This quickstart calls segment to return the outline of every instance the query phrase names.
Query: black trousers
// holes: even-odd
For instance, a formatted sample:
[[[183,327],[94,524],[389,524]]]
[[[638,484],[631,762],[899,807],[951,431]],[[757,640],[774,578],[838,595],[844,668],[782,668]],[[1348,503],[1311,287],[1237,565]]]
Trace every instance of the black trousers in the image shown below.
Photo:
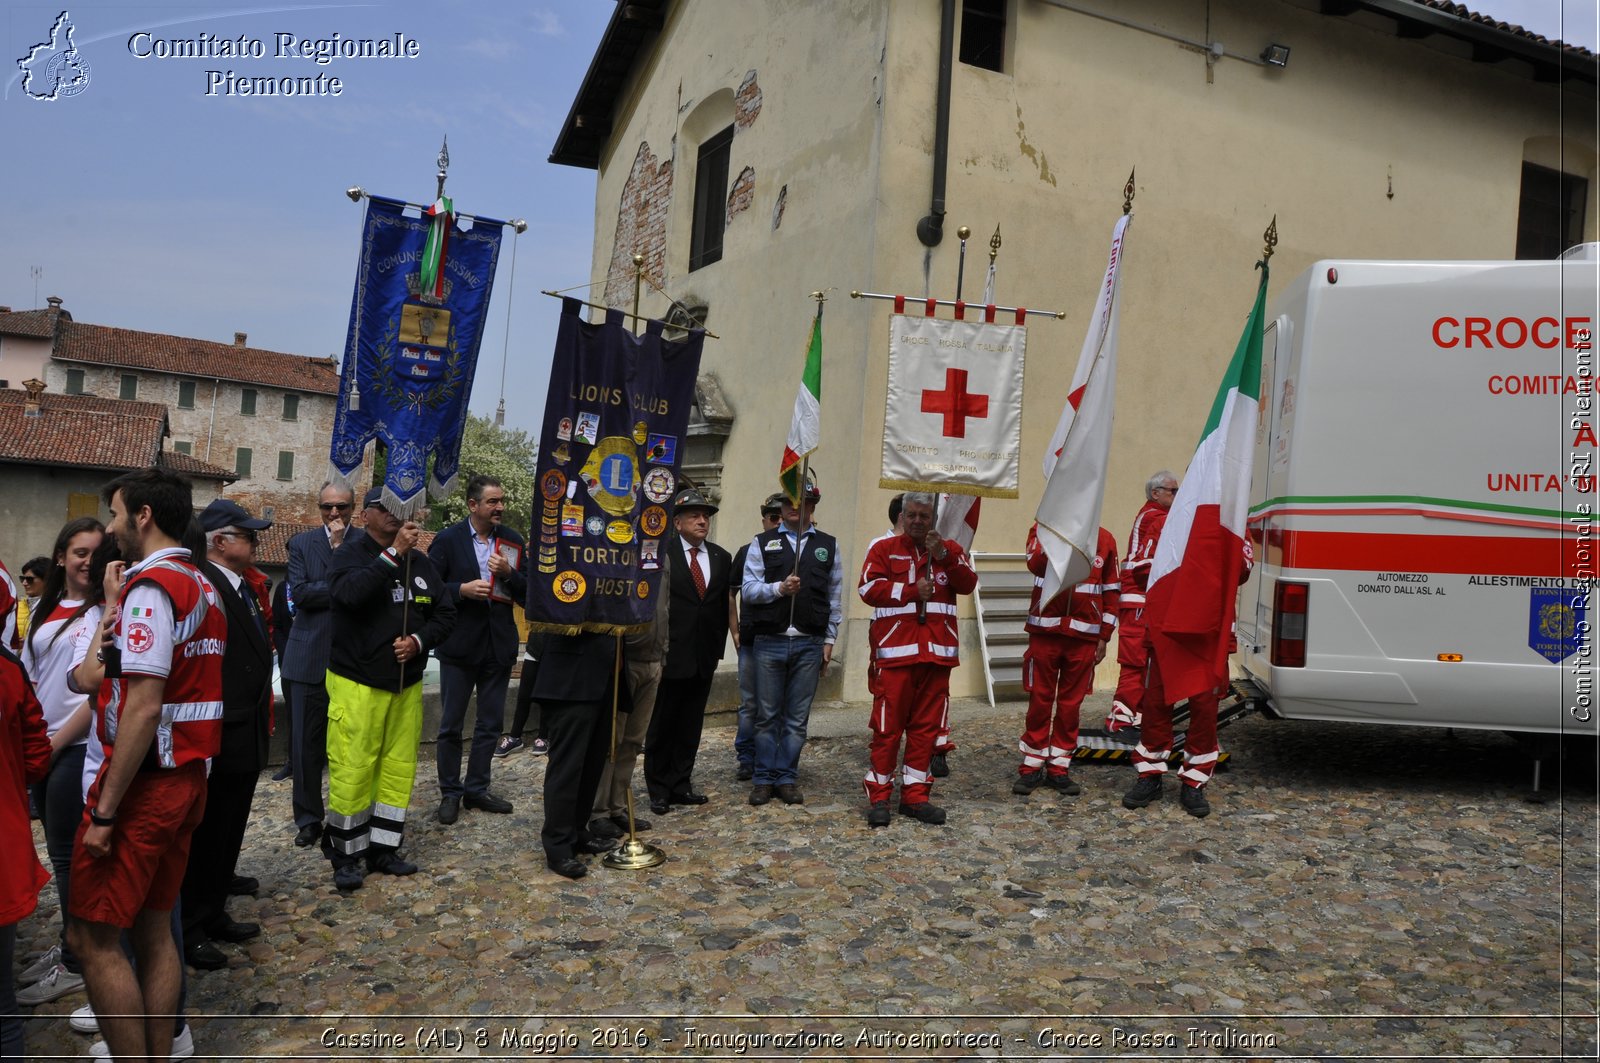
[[[548,861],[552,862],[573,857],[578,844],[588,839],[587,825],[609,749],[609,702],[546,701],[541,703],[543,728],[549,747],[544,784],[545,818],[540,838]]]
[[[189,860],[182,885],[182,901],[184,941],[190,944],[206,940],[209,928],[226,918],[225,904],[244,838],[259,772],[228,771],[214,766],[207,783],[206,805],[203,817],[192,836]]]
[[[701,739],[706,705],[712,685],[713,674],[686,678],[661,678],[654,711],[646,737],[644,774],[651,799],[659,801],[691,791],[691,780]]]

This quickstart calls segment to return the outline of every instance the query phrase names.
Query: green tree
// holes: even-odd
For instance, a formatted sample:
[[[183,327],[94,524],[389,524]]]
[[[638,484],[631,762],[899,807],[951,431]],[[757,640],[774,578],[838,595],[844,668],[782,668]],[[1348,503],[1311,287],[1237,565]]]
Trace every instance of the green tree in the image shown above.
[[[487,475],[500,480],[506,495],[505,524],[527,536],[529,527],[537,464],[538,443],[525,432],[496,426],[492,420],[469,413],[460,457],[458,487],[449,499],[430,501],[429,529],[438,530],[467,517],[466,485],[474,475]]]

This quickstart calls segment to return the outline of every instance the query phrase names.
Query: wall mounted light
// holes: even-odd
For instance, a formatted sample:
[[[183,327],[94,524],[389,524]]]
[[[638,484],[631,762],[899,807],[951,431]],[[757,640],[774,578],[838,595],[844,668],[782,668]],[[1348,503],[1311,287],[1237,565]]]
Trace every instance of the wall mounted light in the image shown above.
[[[1270,43],[1260,54],[1260,58],[1266,65],[1286,68],[1291,47],[1276,43]]]

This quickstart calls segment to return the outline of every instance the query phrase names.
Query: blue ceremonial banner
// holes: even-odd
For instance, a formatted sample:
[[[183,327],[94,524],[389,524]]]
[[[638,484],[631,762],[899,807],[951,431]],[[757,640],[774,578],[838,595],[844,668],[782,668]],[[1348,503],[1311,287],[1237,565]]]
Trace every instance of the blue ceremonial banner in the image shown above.
[[[338,475],[347,481],[361,464],[367,444],[376,438],[386,445],[385,504],[395,513],[410,516],[421,506],[424,488],[436,499],[455,491],[462,434],[502,236],[501,224],[484,220],[466,230],[453,218],[443,252],[442,283],[426,291],[421,280],[423,259],[432,219],[426,216],[407,217],[400,202],[372,197],[367,209],[329,458]],[[431,455],[434,462],[430,480],[427,464]]]
[[[1582,590],[1575,588],[1531,588],[1530,596],[1528,646],[1549,661],[1558,663],[1578,650],[1585,630],[1586,596]]]
[[[664,340],[661,321],[650,321],[641,336],[625,330],[621,311],[609,310],[603,325],[584,322],[579,301],[564,298],[545,409],[538,464],[538,491],[530,528],[538,529],[525,609],[534,630],[566,634],[583,632],[626,633],[643,629],[654,616],[679,469],[704,339],[704,330],[692,330],[681,341]]]

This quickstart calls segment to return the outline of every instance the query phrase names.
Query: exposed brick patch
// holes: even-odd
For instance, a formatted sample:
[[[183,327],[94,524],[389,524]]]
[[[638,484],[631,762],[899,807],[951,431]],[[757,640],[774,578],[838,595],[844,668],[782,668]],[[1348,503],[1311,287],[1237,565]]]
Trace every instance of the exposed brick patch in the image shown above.
[[[757,79],[756,71],[752,69],[747,72],[736,93],[735,100],[735,125],[737,130],[744,130],[753,124],[760,112],[762,101],[762,94]]]
[[[755,172],[753,167],[746,165],[738,175],[731,187],[727,202],[727,218],[730,222],[737,215],[748,209],[752,204],[755,187]]]
[[[632,257],[636,253],[644,254],[647,273],[658,280],[664,276],[666,245],[666,224],[672,190],[672,163],[670,159],[658,162],[646,142],[641,142],[632,168],[620,196],[612,253],[606,281],[604,301],[610,306],[631,305],[635,273]]]

